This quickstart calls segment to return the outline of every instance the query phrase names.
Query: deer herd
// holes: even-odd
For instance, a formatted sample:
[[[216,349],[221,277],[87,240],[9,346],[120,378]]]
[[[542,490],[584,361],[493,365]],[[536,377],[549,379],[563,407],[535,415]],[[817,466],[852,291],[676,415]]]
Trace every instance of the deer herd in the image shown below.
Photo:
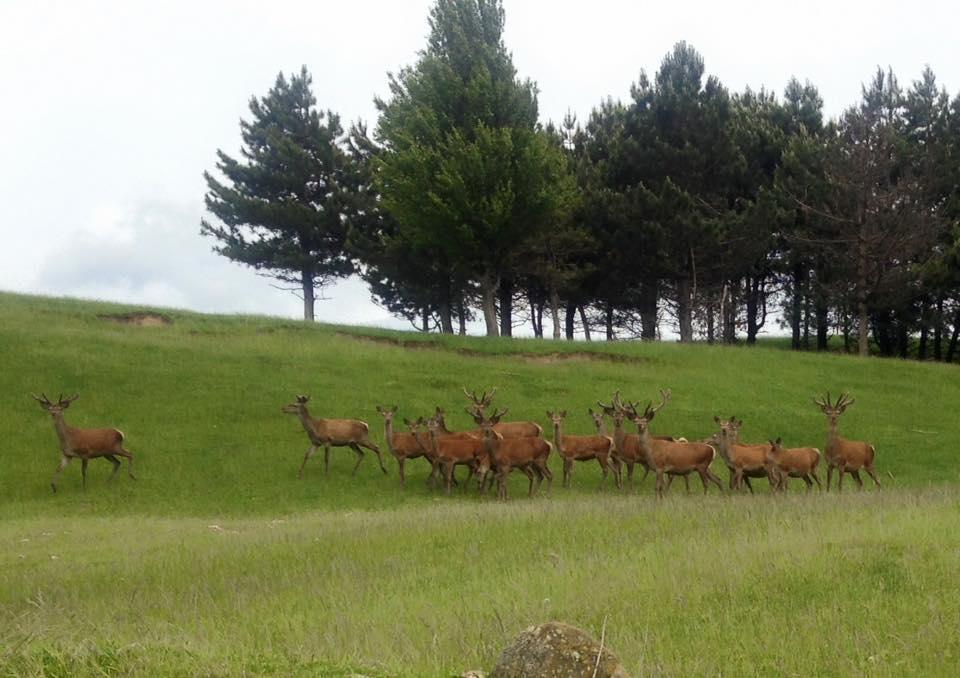
[[[772,491],[785,491],[789,477],[803,479],[809,492],[815,484],[822,487],[817,471],[822,453],[814,447],[784,448],[780,438],[756,445],[740,442],[741,419],[713,417],[720,430],[701,442],[650,433],[654,416],[670,401],[671,391],[662,391],[659,404],[648,403],[641,411],[636,403],[622,399],[618,390],[607,405],[597,401],[599,411],[588,410],[596,429],[595,435],[570,435],[563,432],[567,411],[546,411],[552,435],[545,436],[543,428],[533,421],[503,421],[508,409],[491,408],[496,390],[478,395],[462,389],[471,404],[465,410],[477,426],[472,430],[452,431],[447,427],[444,410],[437,405],[432,416],[402,420],[408,431],[395,431],[396,407],[375,407],[383,419],[387,448],[397,461],[401,486],[406,485],[405,461],[423,457],[432,466],[427,481],[432,488],[442,484],[449,495],[456,482],[456,467],[467,468],[464,486],[473,478],[482,493],[496,482],[499,499],[507,499],[507,479],[513,470],[521,471],[529,480],[528,496],[532,496],[546,479],[548,493],[554,479],[548,461],[554,451],[561,459],[564,488],[569,486],[577,462],[598,462],[604,485],[610,476],[618,488],[623,486],[623,469],[630,484],[636,465],[643,467],[643,480],[653,472],[656,496],[662,497],[675,477],[683,477],[688,493],[690,475],[699,475],[705,494],[712,482],[722,492],[723,484],[710,468],[718,454],[729,471],[729,490],[753,490],[750,479],[767,478]],[[121,465],[118,457],[127,459],[129,475],[133,480],[131,452],[123,447],[124,433],[114,428],[84,429],[67,426],[63,413],[78,396],[63,398],[62,393],[55,403],[44,395],[32,397],[52,416],[62,455],[50,485],[55,493],[60,472],[74,457],[81,460],[84,487],[89,459],[103,457],[113,464],[113,478]],[[367,449],[376,454],[382,473],[387,474],[380,448],[370,440],[369,424],[360,420],[316,418],[306,409],[310,397],[298,394],[294,402],[282,407],[282,412],[298,416],[311,444],[298,470],[301,477],[308,460],[323,446],[325,471],[329,469],[330,447],[350,447],[358,457],[352,473],[356,474]],[[837,432],[839,418],[854,401],[844,392],[833,402],[829,394],[814,401],[828,419],[828,436],[824,453],[829,491],[834,470],[838,473],[837,490],[841,491],[844,474],[849,473],[862,489],[861,468],[880,486],[874,466],[875,448],[869,443],[841,438]],[[628,421],[636,427],[636,433],[626,431]],[[607,428],[607,417],[613,424],[612,435]]]

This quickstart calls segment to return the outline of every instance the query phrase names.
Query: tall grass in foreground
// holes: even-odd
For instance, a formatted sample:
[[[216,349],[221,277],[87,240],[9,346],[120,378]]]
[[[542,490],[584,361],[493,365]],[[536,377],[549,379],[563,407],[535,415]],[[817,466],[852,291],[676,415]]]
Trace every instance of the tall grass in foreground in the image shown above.
[[[506,641],[529,624],[560,618],[598,634],[606,622],[606,640],[635,675],[775,674],[780,675],[952,675],[960,658],[960,593],[960,507],[954,487],[936,490],[778,497],[672,497],[663,502],[611,496],[477,505],[445,502],[384,512],[316,513],[283,519],[208,520],[151,518],[36,518],[7,521],[0,526],[0,639],[0,674],[38,673],[54,665],[66,673],[214,674],[310,672],[335,675],[361,669],[386,675],[449,675],[467,668],[490,667]]]

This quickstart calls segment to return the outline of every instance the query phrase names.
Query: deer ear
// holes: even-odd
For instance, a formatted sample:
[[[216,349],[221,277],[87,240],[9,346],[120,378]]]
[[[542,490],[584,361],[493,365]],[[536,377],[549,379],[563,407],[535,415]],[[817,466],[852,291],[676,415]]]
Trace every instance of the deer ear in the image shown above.
[[[594,410],[593,412],[592,408],[588,408],[588,412],[592,417],[594,414]]]
[[[719,417],[715,415],[713,418],[715,422],[715,423],[719,424],[720,423],[720,419]]]
[[[392,408],[391,412],[395,413],[398,409],[398,405],[394,405]]]
[[[563,418],[565,418],[567,416],[567,412],[568,411],[564,410],[560,412],[560,416]]]
[[[548,410],[546,413],[547,418],[552,419],[553,417],[553,412]]]
[[[782,438],[778,436],[778,437],[776,440],[776,444],[778,445],[782,444]]]
[[[381,406],[379,405],[376,406],[376,411],[379,413],[383,413],[383,410]]]

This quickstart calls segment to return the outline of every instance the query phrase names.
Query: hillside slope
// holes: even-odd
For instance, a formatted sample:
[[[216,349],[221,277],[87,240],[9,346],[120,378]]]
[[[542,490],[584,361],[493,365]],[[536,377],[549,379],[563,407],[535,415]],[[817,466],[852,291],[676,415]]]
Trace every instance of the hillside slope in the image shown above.
[[[309,393],[314,415],[365,418],[377,442],[383,443],[383,426],[374,406],[398,404],[401,417],[429,413],[437,403],[447,409],[452,426],[468,427],[461,388],[498,387],[497,405],[510,408],[510,418],[535,419],[548,430],[545,409],[569,409],[568,433],[593,432],[586,410],[618,389],[634,400],[655,398],[659,388],[672,388],[674,398],[654,422],[654,431],[701,438],[712,432],[714,414],[744,418],[743,439],[758,442],[780,435],[788,444],[824,446],[826,421],[810,399],[826,390],[850,390],[857,399],[840,424],[843,435],[868,439],[877,446],[880,476],[893,487],[957,480],[960,470],[955,458],[960,442],[960,423],[953,404],[960,401],[960,372],[947,365],[794,353],[771,349],[628,343],[580,343],[425,336],[248,317],[224,317],[163,310],[173,324],[146,328],[104,318],[131,310],[123,306],[4,294],[0,302],[0,516],[79,508],[89,513],[214,514],[277,514],[301,509],[384,508],[428,500],[425,462],[411,462],[412,477],[405,492],[398,487],[395,463],[384,450],[390,476],[383,477],[370,453],[354,479],[349,477],[353,453],[335,448],[330,476],[322,474],[322,460],[314,456],[302,481],[295,476],[308,442],[297,420],[279,411],[297,393]],[[50,418],[28,395],[39,391],[81,394],[66,416],[76,426],[116,426],[126,433],[128,447],[135,453],[139,482],[121,476],[107,489],[108,462],[93,461],[87,493],[81,493],[78,464],[64,470],[60,496],[52,497],[48,483],[60,455]],[[600,476],[593,466],[576,468],[574,493],[594,490]]]

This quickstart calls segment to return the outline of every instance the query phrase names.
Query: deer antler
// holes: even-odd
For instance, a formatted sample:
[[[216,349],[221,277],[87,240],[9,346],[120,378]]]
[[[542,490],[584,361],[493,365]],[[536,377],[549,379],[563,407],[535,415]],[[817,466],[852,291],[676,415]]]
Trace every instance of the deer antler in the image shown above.
[[[475,404],[478,404],[478,399],[475,392],[472,394],[466,390],[465,385],[462,389],[465,396]]]
[[[848,392],[843,392],[840,396],[838,400],[835,405],[838,409],[839,407],[841,413],[851,405],[855,402],[855,399],[851,399]]]
[[[61,400],[62,404],[68,404],[73,402],[78,399],[79,395],[80,394],[75,394],[72,396],[67,398],[65,401]]]

